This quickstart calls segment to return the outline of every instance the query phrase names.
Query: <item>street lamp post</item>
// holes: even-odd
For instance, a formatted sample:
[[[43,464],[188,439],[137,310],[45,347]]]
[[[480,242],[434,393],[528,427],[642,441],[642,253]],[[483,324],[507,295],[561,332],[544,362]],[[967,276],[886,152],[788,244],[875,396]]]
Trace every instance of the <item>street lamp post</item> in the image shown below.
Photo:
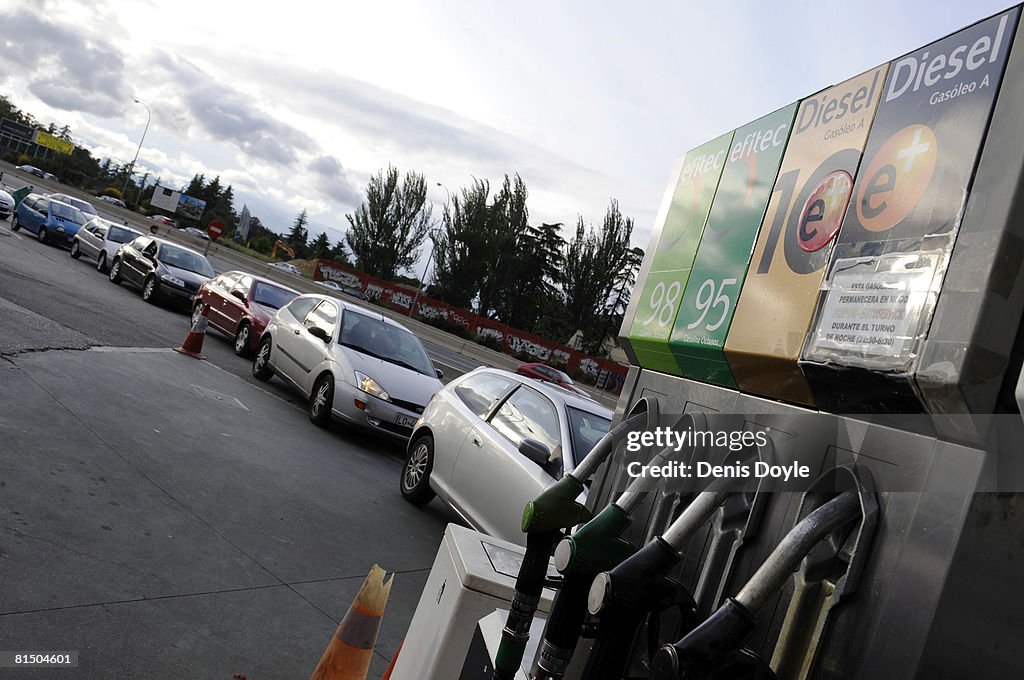
[[[151,119],[150,107],[136,98],[133,102],[141,104],[147,109],[147,121],[134,158],[130,164],[122,190],[122,198],[125,198],[127,187],[133,173],[134,167],[142,147]]]
[[[417,291],[409,311],[409,317],[411,318],[415,310],[418,300],[426,282],[425,280],[436,248],[437,233],[439,229],[435,228],[429,234],[431,241],[431,249],[428,255],[428,259],[425,266],[423,275],[417,288]],[[448,210],[450,202],[450,193],[446,186],[437,181],[436,185],[444,189],[446,193],[446,202],[445,209],[446,215]]]

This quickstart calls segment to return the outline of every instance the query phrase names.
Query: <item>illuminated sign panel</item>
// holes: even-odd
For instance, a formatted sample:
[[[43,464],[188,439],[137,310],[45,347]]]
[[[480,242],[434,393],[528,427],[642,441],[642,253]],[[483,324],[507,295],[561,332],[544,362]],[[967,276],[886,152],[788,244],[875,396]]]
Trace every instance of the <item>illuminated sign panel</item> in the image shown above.
[[[940,292],[1018,19],[1020,8],[1011,9],[892,62],[853,192],[853,197],[840,231],[812,331],[803,354],[802,367],[811,380],[817,403],[827,409],[843,411],[913,410],[918,401],[911,377]]]
[[[683,376],[727,386],[735,386],[724,352],[724,346],[739,294],[743,286],[754,243],[775,182],[797,108],[797,102],[736,130],[730,151],[701,240],[694,264],[672,332],[670,345]]]
[[[833,242],[847,207],[861,155],[883,90],[888,66],[883,65],[801,101],[785,155],[755,244],[752,259],[725,344],[725,354],[737,386],[744,391],[809,405],[814,402],[797,364],[811,321]]]
[[[629,342],[642,367],[679,375],[677,362],[667,345],[701,237],[729,151],[734,133],[730,132],[687,153],[680,166],[670,205],[660,231],[653,237],[646,253],[646,276],[639,294],[634,293],[635,311],[628,335]]]

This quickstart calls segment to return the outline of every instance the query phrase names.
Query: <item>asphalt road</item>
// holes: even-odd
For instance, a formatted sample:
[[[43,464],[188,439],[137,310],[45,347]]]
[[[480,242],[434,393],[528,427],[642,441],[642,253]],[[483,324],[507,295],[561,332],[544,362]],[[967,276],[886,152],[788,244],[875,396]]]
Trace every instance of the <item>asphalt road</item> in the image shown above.
[[[0,650],[79,651],[79,669],[60,671],[64,678],[230,678],[238,672],[252,679],[308,676],[373,562],[397,573],[370,675],[379,678],[403,636],[451,514],[436,502],[420,510],[403,502],[397,490],[401,446],[336,427],[324,432],[308,423],[302,401],[277,379],[265,384],[251,378],[249,362],[234,356],[229,340],[212,333],[205,338],[203,363],[172,352],[189,331],[187,314],[142,302],[137,289],[111,283],[88,262],[72,260],[66,251],[43,245],[0,221],[0,583]],[[53,677],[54,670],[18,670],[17,678]]]

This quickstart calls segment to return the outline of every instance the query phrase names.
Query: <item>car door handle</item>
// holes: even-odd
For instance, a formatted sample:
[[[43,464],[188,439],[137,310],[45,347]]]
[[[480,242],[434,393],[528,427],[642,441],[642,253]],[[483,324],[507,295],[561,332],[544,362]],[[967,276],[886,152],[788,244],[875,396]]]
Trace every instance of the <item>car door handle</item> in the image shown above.
[[[293,333],[296,335],[300,335],[300,330],[298,329],[293,329]]]
[[[482,448],[482,441],[480,437],[475,435],[474,435],[472,440],[474,445],[479,448]]]

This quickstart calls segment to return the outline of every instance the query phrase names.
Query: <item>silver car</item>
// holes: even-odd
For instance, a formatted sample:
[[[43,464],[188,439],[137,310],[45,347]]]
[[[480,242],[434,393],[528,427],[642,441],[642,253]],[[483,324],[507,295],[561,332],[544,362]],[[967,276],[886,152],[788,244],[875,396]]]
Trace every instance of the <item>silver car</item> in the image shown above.
[[[313,424],[326,427],[333,418],[405,441],[430,398],[442,387],[440,370],[435,369],[418,338],[401,325],[382,316],[326,295],[311,294],[297,297],[278,311],[261,335],[253,364],[253,376],[264,381],[276,374],[300,390],[308,399],[308,415]]]
[[[526,540],[520,526],[525,504],[575,466],[609,430],[612,412],[592,400],[504,370],[480,368],[453,381],[433,397],[413,431],[400,481],[401,494],[415,505],[429,502],[436,494],[475,529],[502,539],[521,544]]]
[[[133,229],[110,222],[101,218],[94,218],[88,222],[75,234],[71,246],[71,257],[77,259],[83,255],[91,259],[95,259],[97,269],[101,272],[106,272],[110,263],[120,246],[144,234]]]

